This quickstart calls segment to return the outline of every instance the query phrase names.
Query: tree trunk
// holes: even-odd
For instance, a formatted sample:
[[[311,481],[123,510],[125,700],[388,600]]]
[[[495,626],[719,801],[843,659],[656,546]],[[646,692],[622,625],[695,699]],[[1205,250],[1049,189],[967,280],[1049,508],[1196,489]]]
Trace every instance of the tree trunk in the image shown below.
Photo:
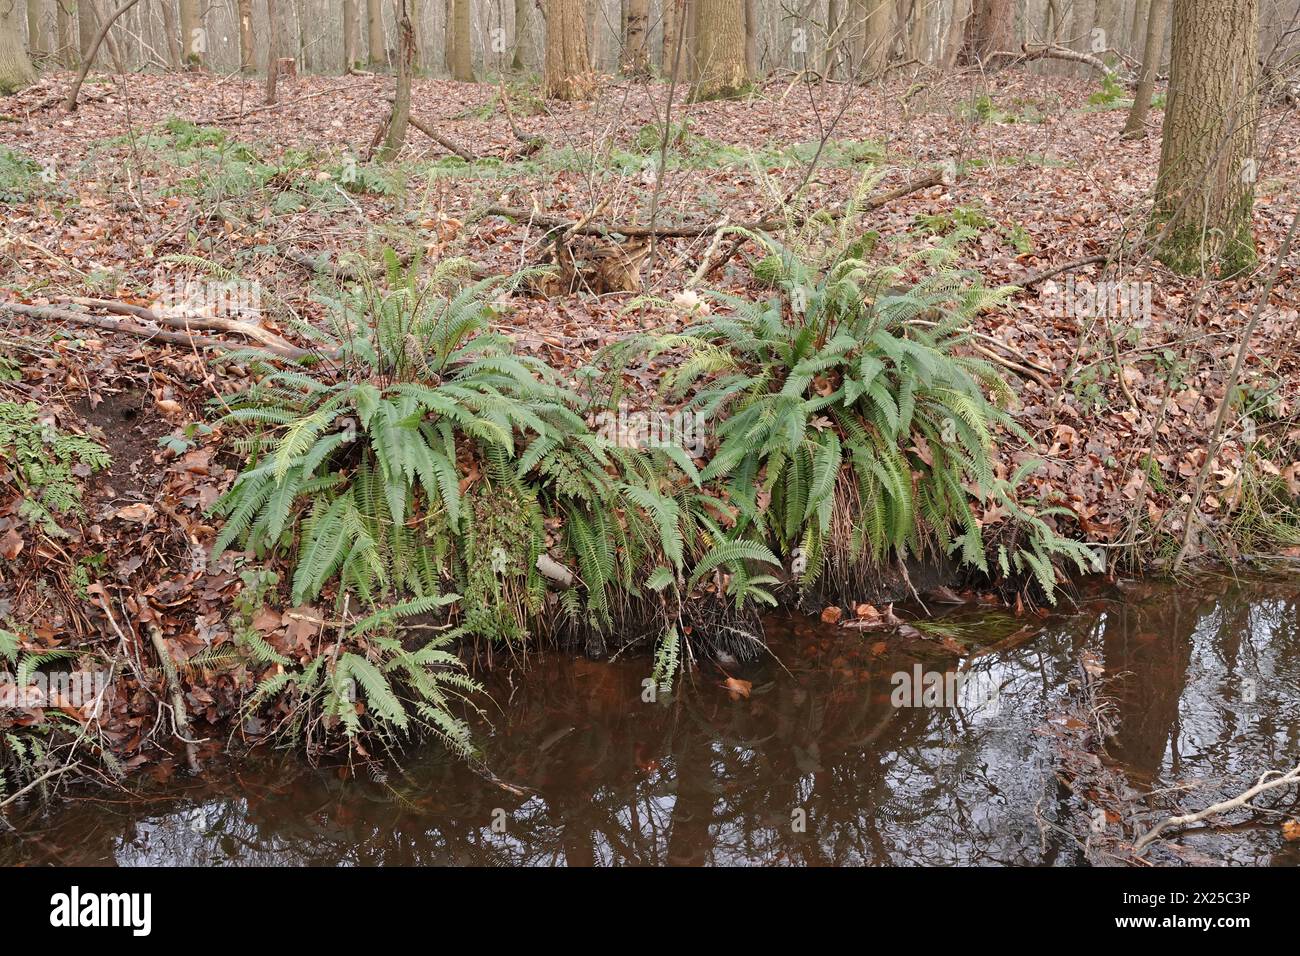
[[[641,78],[649,73],[649,34],[648,30],[650,7],[649,0],[629,0],[627,8],[624,54],[626,73]]]
[[[202,67],[203,56],[206,51],[206,37],[203,31],[198,0],[180,0],[180,20],[184,57],[184,65],[187,69],[194,70]]]
[[[971,0],[952,0],[951,16],[948,24],[943,46],[943,64],[945,68],[951,69],[956,65],[964,45],[966,24],[972,12],[971,5]]]
[[[1237,275],[1255,266],[1256,254],[1251,224],[1256,172],[1256,130],[1258,119],[1258,0],[1179,0],[1174,4],[1170,80],[1152,226],[1160,232],[1158,255],[1172,270],[1187,273],[1218,271],[1223,276]]]
[[[9,94],[22,89],[34,82],[36,74],[22,42],[20,22],[16,0],[0,0],[0,94]]]
[[[546,37],[543,88],[545,96],[563,100],[587,99],[594,92],[594,77],[588,53],[584,0],[545,0]]]
[[[382,0],[367,0],[368,63],[372,66],[382,66],[386,61],[384,31],[382,11]]]
[[[1147,29],[1139,81],[1132,106],[1122,136],[1127,139],[1140,138],[1145,135],[1145,124],[1154,90],[1154,84],[1163,51],[1164,33],[1158,26],[1165,14],[1167,0],[1149,0],[1149,15],[1152,28]]]
[[[759,41],[759,34],[760,24],[757,6],[759,0],[745,0],[744,6],[745,22],[745,57],[748,76],[751,81],[758,80],[761,71]]]
[[[278,65],[277,60],[280,47],[280,31],[275,0],[267,0],[268,21],[269,25],[267,51],[267,69],[266,92],[265,98],[267,105],[274,105],[277,99]]]
[[[345,75],[358,68],[360,64],[359,50],[360,36],[359,5],[357,0],[343,0],[343,71]]]
[[[382,161],[394,160],[404,144],[410,118],[411,82],[415,51],[415,35],[406,0],[398,0],[398,46],[396,94],[383,145],[377,157]]]
[[[836,74],[840,56],[842,7],[842,0],[828,0],[826,27],[826,44],[823,52],[822,73],[825,78],[833,78]]]
[[[253,31],[253,9],[252,0],[238,0],[237,5],[240,51],[240,72],[247,74],[255,72],[255,51]]]
[[[1120,50],[1122,46],[1120,33],[1121,9],[1122,5],[1120,0],[1099,0],[1096,13],[1096,26],[1101,32],[1095,36],[1090,52],[1103,57],[1107,49]]]
[[[697,72],[691,95],[695,101],[733,96],[744,91],[748,87],[750,79],[746,62],[744,0],[697,0],[695,40]]]
[[[966,53],[973,59],[984,61],[991,53],[1015,49],[1014,37],[1015,5],[1011,0],[974,0],[970,17],[966,22],[965,43]]]
[[[663,0],[663,46],[661,58],[661,72],[665,78],[671,79],[680,67],[678,62],[679,42],[686,13],[685,0]]]
[[[532,8],[531,0],[514,0],[514,31],[511,69],[515,71],[523,71],[526,67],[526,43]]]
[[[78,62],[84,62],[89,54],[91,45],[98,27],[98,23],[92,0],[76,0],[77,31],[78,37]],[[0,0],[1,4],[8,0]]]
[[[161,0],[160,5],[164,31],[166,39],[166,49],[170,68],[174,70],[180,70],[182,61],[182,54],[179,29],[174,0]],[[67,0],[55,0],[62,12],[62,3]]]
[[[865,22],[862,37],[863,42],[858,77],[862,79],[868,79],[881,74],[887,64],[892,30],[894,7],[893,0],[861,0],[865,14]]]
[[[1144,55],[1145,45],[1145,30],[1149,17],[1150,0],[1134,0],[1132,20],[1128,38],[1127,49],[1131,55]]]
[[[916,0],[914,11],[914,18],[908,48],[910,57],[924,63],[929,63],[932,55],[931,33],[932,29],[932,6],[936,0]]]
[[[451,43],[450,66],[453,79],[464,82],[475,82],[472,59],[471,7],[470,0],[452,0]]]
[[[44,54],[46,50],[42,19],[42,0],[26,0],[26,13],[28,29],[28,49],[33,56]]]

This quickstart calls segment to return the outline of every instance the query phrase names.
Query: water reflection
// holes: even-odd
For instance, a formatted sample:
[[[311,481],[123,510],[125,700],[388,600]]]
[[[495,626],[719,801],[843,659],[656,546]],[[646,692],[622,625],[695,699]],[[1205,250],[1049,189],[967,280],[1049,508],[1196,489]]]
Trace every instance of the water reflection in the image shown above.
[[[748,698],[723,688],[723,672],[707,666],[668,703],[643,704],[644,659],[597,663],[554,656],[532,661],[527,673],[493,675],[493,694],[502,707],[484,744],[490,769],[525,792],[513,794],[439,754],[409,754],[387,781],[342,779],[336,770],[312,770],[291,759],[239,763],[204,780],[145,790],[138,798],[104,796],[21,822],[23,835],[0,836],[0,862],[36,863],[618,865],[1067,864],[1081,862],[1075,844],[1052,827],[1069,796],[1052,775],[1052,742],[1040,729],[1047,714],[1069,694],[1085,647],[1098,656],[1114,681],[1119,729],[1109,749],[1138,786],[1158,788],[1207,779],[1229,795],[1267,769],[1294,766],[1300,749],[1300,580],[1239,586],[1219,579],[1193,590],[1146,582],[1090,590],[1078,613],[1050,620],[1039,635],[967,660],[971,670],[1000,688],[996,708],[895,708],[890,675],[913,667],[950,672],[958,660],[933,644],[903,652],[874,634],[830,629],[799,619],[773,629],[774,660],[731,673],[753,683]],[[1300,863],[1275,828],[1255,828],[1187,839],[1209,856],[1253,863]],[[1024,622],[957,614],[961,639],[992,644]]]

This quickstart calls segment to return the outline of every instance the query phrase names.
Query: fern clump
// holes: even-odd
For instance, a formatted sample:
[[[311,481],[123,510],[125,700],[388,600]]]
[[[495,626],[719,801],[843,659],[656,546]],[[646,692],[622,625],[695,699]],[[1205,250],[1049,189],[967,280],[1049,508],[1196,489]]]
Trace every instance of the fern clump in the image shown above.
[[[349,742],[372,736],[394,746],[418,728],[438,738],[450,751],[468,759],[476,753],[469,724],[454,711],[459,703],[471,708],[468,698],[483,688],[468,675],[454,648],[463,631],[443,628],[412,650],[399,637],[401,619],[432,612],[458,599],[455,594],[399,602],[353,622],[334,650],[312,656],[300,667],[280,667],[260,682],[245,708],[251,712],[270,702],[281,700],[287,711],[284,722],[290,736],[306,743],[310,752],[321,748],[340,728]]]
[[[227,519],[213,550],[214,559],[236,542],[260,556],[286,546],[297,550],[291,597],[296,604],[315,600],[332,580],[370,604],[396,590],[422,596],[437,593],[440,573],[432,558],[463,530],[462,487],[475,463],[497,454],[514,455],[517,434],[548,434],[556,421],[576,422],[567,397],[540,363],[514,356],[505,338],[487,332],[485,294],[497,283],[488,279],[444,297],[437,292],[463,263],[440,268],[429,285],[418,285],[414,272],[394,273],[395,287],[382,295],[372,289],[333,303],[333,332],[317,335],[330,359],[285,370],[264,369],[261,379],[231,400],[222,426],[243,430],[235,444],[249,456],[247,465],[214,510]]]
[[[988,573],[985,544],[974,505],[1006,489],[995,478],[992,461],[994,430],[1018,430],[1003,408],[1012,393],[989,364],[962,352],[971,318],[1007,299],[1013,288],[985,289],[974,275],[954,269],[954,239],[928,249],[900,265],[880,267],[851,254],[860,247],[851,230],[842,226],[838,238],[806,257],[766,236],[750,236],[768,249],[768,274],[778,278],[779,293],[759,303],[717,293],[724,309],[678,334],[640,343],[652,352],[681,351],[685,357],[664,379],[669,400],[689,399],[689,406],[716,425],[717,448],[700,477],[705,484],[719,483],[738,514],[735,532],[789,557],[798,584],[810,588],[831,568],[840,578],[892,558],[920,554],[929,544],[956,555],[959,562]],[[1056,578],[1040,572],[1058,554],[1085,562],[1038,521],[1020,539],[1023,550],[1008,559],[1014,570],[1031,570],[1050,597]],[[925,278],[909,284],[906,276],[916,266]]]
[[[34,403],[0,402],[0,457],[9,481],[22,496],[18,514],[51,535],[63,535],[54,515],[79,513],[81,503],[81,489],[74,469],[84,469],[87,474],[108,467],[111,458],[102,446],[83,436],[65,433],[38,420],[39,407]]]

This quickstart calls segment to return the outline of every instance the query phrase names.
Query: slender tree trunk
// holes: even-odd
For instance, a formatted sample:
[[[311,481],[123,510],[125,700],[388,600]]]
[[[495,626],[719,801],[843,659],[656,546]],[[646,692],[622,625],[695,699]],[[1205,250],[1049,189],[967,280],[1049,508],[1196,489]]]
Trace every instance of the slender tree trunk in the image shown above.
[[[523,71],[526,67],[526,43],[532,8],[530,0],[514,0],[513,6],[514,12],[514,30],[511,69],[515,71]]]
[[[1252,268],[1257,260],[1252,229],[1258,112],[1258,0],[1178,0],[1174,5],[1170,80],[1152,226],[1160,230],[1159,256],[1172,270],[1189,273],[1204,271],[1231,277]]]
[[[366,0],[367,6],[368,62],[370,66],[382,66],[386,61],[384,31],[382,11],[382,0]]]
[[[943,65],[948,69],[953,68],[957,63],[964,45],[966,24],[972,12],[971,5],[971,0],[952,0],[952,6],[950,19],[948,23],[943,50]]]
[[[629,0],[627,7],[624,53],[626,73],[641,78],[649,73],[649,23],[650,5],[649,0]]]
[[[677,67],[678,41],[685,11],[685,0],[662,0],[663,44],[661,59],[661,72],[665,78],[671,79]]]
[[[253,7],[252,0],[238,0],[237,7],[240,50],[240,69],[242,73],[249,74],[255,72],[256,67],[253,28]]]
[[[823,52],[822,75],[828,79],[835,77],[840,57],[842,8],[842,0],[828,0],[826,27],[826,44]]]
[[[89,54],[91,45],[98,27],[97,17],[91,0],[76,0],[76,8],[78,43],[78,62],[84,62]],[[1,4],[10,0],[0,0]]]
[[[693,100],[705,100],[736,95],[746,89],[750,81],[745,54],[745,27],[744,0],[698,0],[695,39],[695,47],[698,73],[691,94]]]
[[[36,80],[36,74],[22,42],[20,20],[16,0],[0,0],[0,94],[8,94],[21,90]]]
[[[909,56],[923,63],[929,63],[932,56],[932,45],[931,40],[933,7],[937,0],[915,0],[914,13],[914,21],[910,35],[909,50]]]
[[[594,77],[589,57],[585,16],[586,8],[583,0],[545,0],[546,37],[543,88],[545,96],[565,100],[588,99],[594,90]]]
[[[470,0],[452,0],[451,49],[451,72],[454,79],[464,82],[475,82],[472,58],[472,24]]]
[[[1098,0],[1096,15],[1096,28],[1102,32],[1095,34],[1092,52],[1102,55],[1106,49],[1122,50],[1120,23],[1122,7],[1120,0]]]
[[[166,50],[170,68],[174,70],[180,70],[182,62],[182,49],[175,5],[174,0],[160,0],[160,6],[166,42]],[[62,4],[67,0],[55,0],[62,12]]]
[[[1127,49],[1131,55],[1144,55],[1145,45],[1145,31],[1149,16],[1150,0],[1134,0],[1132,19],[1129,33]]]
[[[201,68],[207,45],[200,17],[199,0],[180,0],[180,21],[183,46],[185,67],[192,70]]]
[[[404,144],[408,127],[410,115],[412,71],[415,53],[415,33],[407,5],[407,0],[398,0],[398,46],[396,94],[383,145],[378,157],[383,161],[395,159]]]
[[[274,105],[277,100],[278,66],[277,61],[281,44],[280,39],[280,29],[277,12],[277,0],[267,0],[268,23],[269,23],[267,50],[267,75],[265,100],[268,105]]]
[[[881,74],[887,64],[893,25],[894,5],[893,0],[863,0],[866,15],[859,78],[868,79]]]
[[[1147,29],[1139,81],[1132,106],[1122,136],[1129,139],[1140,138],[1145,135],[1145,124],[1154,90],[1155,79],[1163,52],[1164,33],[1158,26],[1165,14],[1167,0],[1149,0],[1149,17],[1154,28]]]
[[[360,64],[359,52],[360,34],[359,7],[358,0],[343,0],[343,73],[346,74],[358,68]]]
[[[32,56],[41,55],[47,53],[42,18],[42,0],[26,0],[26,13],[28,29],[28,48]]]
[[[758,0],[745,0],[744,4],[745,26],[745,59],[748,76],[751,81],[758,80],[761,71],[759,41],[760,23],[758,9]]]

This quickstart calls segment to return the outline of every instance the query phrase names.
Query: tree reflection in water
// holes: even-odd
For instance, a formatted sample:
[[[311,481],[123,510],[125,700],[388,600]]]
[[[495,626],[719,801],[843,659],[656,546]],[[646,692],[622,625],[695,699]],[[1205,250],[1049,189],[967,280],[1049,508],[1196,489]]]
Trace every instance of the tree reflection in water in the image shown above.
[[[1222,581],[1192,590],[1148,582],[1090,591],[1079,613],[1050,620],[1033,640],[970,660],[969,667],[1002,687],[996,712],[891,706],[892,673],[954,668],[956,658],[873,650],[881,635],[831,629],[809,622],[774,623],[772,642],[777,659],[733,673],[752,682],[751,696],[732,698],[712,665],[678,688],[674,702],[641,703],[644,659],[597,663],[552,654],[533,661],[525,673],[491,677],[501,709],[484,735],[486,761],[498,777],[530,791],[516,796],[436,752],[408,753],[387,782],[343,778],[331,768],[313,770],[288,756],[250,760],[131,799],[99,796],[17,822],[23,834],[0,836],[0,862],[393,865],[1021,864],[1078,863],[1074,845],[1038,821],[1060,819],[1063,793],[1054,782],[1050,739],[1039,731],[1046,715],[1069,693],[1084,648],[1091,648],[1113,678],[1119,721],[1111,752],[1139,785],[1159,788],[1190,779],[1213,779],[1226,795],[1265,769],[1294,765],[1300,745],[1300,582],[1240,585]],[[1298,862],[1273,831],[1251,828],[1202,840],[1202,853],[1247,862]]]

